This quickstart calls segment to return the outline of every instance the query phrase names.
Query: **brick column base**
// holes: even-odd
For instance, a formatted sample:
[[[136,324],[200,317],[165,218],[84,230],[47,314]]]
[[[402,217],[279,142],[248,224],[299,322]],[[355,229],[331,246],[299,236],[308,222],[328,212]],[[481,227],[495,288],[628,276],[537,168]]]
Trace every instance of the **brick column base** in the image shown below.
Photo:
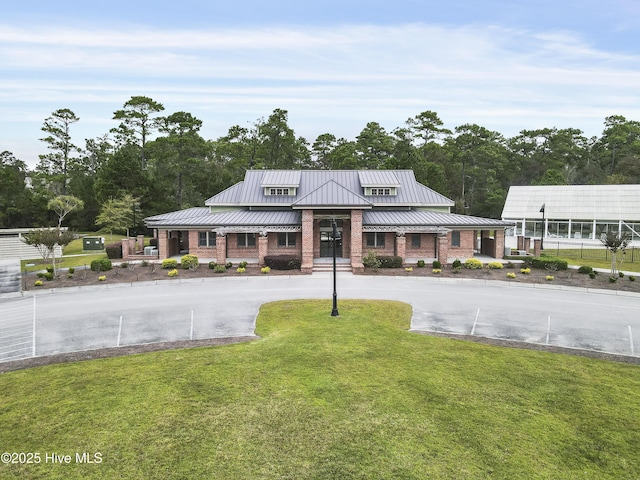
[[[216,263],[219,265],[226,265],[226,249],[227,251],[226,245],[227,237],[219,235],[216,238]]]
[[[401,257],[403,265],[405,265],[406,255],[406,238],[403,234],[402,236],[396,236],[396,256],[397,256]]]
[[[448,261],[448,249],[449,243],[450,233],[446,234],[442,234],[438,236],[438,243],[437,259],[443,264],[441,265],[446,265]]]
[[[313,270],[314,246],[314,233],[313,228],[314,224],[313,217],[313,210],[302,210],[302,254],[301,271],[304,273],[311,273]]]
[[[260,235],[258,238],[258,259],[259,265],[264,265],[264,259],[268,252],[268,236],[266,235]]]

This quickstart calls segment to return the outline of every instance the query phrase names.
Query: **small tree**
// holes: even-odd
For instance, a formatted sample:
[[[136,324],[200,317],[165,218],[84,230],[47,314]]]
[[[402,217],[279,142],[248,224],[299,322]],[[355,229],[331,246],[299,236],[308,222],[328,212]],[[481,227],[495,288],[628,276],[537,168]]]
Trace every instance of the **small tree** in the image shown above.
[[[47,206],[49,210],[53,210],[58,216],[58,229],[60,229],[62,222],[67,215],[73,211],[80,210],[84,207],[84,202],[73,195],[60,195],[50,200]]]
[[[611,276],[614,277],[617,275],[618,267],[617,257],[618,251],[624,255],[626,248],[630,242],[631,239],[629,234],[625,233],[618,233],[613,231],[609,231],[602,234],[600,238],[601,243],[611,252]],[[622,264],[622,259],[621,257],[620,264]]]
[[[56,263],[55,250],[56,246],[64,247],[69,244],[75,237],[74,232],[57,228],[53,229],[45,228],[41,228],[32,230],[22,236],[22,240],[29,245],[36,246],[45,263],[51,258],[54,276],[56,275]]]
[[[98,216],[95,221],[96,225],[101,226],[108,230],[112,236],[114,231],[117,232],[129,234],[129,228],[133,223],[134,207],[140,201],[128,193],[119,198],[109,200],[104,203]]]

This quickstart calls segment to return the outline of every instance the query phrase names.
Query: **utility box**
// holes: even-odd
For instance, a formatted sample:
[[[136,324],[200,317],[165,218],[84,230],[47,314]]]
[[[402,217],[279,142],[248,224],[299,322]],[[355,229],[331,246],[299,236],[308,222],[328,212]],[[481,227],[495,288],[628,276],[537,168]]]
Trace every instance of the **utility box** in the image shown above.
[[[83,238],[83,250],[104,250],[104,237],[88,236]]]

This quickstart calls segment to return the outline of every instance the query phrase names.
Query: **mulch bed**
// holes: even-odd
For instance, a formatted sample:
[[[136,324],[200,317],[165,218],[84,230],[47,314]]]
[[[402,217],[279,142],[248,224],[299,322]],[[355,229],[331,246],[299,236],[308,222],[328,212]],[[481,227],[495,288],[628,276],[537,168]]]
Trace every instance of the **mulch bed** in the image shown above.
[[[418,268],[413,266],[413,271],[408,272],[404,269],[379,269],[375,271],[366,268],[365,275],[385,276],[389,275],[400,276],[413,276],[439,278],[453,278],[462,280],[467,279],[503,281],[512,283],[529,284],[559,285],[564,286],[640,293],[640,278],[635,281],[630,281],[628,276],[617,279],[615,283],[610,282],[608,273],[598,273],[595,278],[591,279],[588,274],[581,274],[572,269],[562,271],[550,272],[532,269],[529,274],[520,274],[520,267],[513,268],[493,269],[484,268],[477,270],[463,268],[457,274],[451,266],[445,266],[440,273],[434,274],[431,267]],[[507,273],[513,273],[517,276],[513,279],[507,278]],[[550,281],[546,279],[546,275],[551,275],[555,278]]]
[[[124,269],[115,263],[112,270],[101,272],[97,272],[78,267],[70,278],[66,270],[59,272],[58,277],[50,281],[41,278],[43,285],[39,287],[33,285],[38,278],[35,273],[23,274],[22,290],[30,290],[84,286],[101,284],[106,285],[116,283],[131,283],[162,280],[171,281],[194,278],[210,278],[247,275],[269,275],[273,276],[284,275],[301,275],[300,270],[272,270],[267,274],[262,274],[259,265],[247,265],[245,273],[237,273],[237,266],[228,269],[223,273],[217,273],[206,265],[202,265],[196,270],[178,268],[178,276],[171,278],[168,275],[169,270],[161,268],[159,264],[143,266],[139,264],[129,264]],[[98,278],[102,276],[107,278],[102,281]]]

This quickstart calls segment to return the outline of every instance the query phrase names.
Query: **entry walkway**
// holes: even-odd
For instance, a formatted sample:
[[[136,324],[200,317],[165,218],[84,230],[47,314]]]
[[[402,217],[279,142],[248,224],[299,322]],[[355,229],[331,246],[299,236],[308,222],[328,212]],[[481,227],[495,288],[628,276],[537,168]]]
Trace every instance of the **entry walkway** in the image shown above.
[[[253,335],[259,307],[264,303],[276,300],[332,297],[333,277],[328,273],[310,275],[280,276],[230,277],[116,284],[45,291],[26,292],[22,297],[0,298],[0,361],[5,361],[67,352],[159,342]],[[337,277],[338,309],[343,299],[386,299],[407,302],[413,307],[411,330],[478,336],[636,356],[640,334],[640,295],[589,291],[582,289],[544,285],[531,285],[463,279],[370,276],[339,273]]]

